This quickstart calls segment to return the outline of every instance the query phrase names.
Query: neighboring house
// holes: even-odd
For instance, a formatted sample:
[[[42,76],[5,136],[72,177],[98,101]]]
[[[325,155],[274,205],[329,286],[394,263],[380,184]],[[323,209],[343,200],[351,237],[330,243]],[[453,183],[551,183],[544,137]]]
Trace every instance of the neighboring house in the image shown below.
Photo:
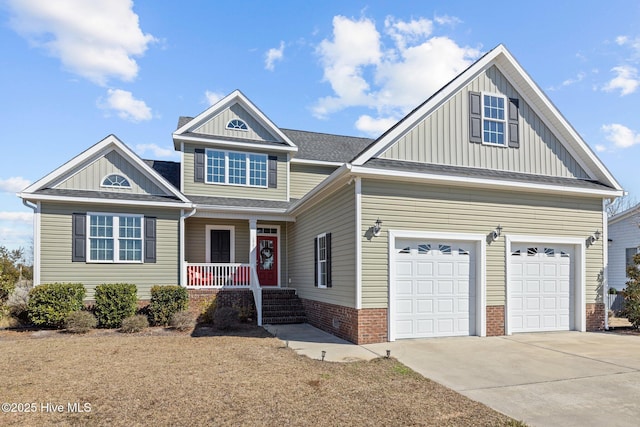
[[[622,212],[617,214],[608,219],[608,238],[609,242],[608,253],[608,284],[610,288],[621,290],[626,287],[626,283],[628,279],[626,271],[628,266],[633,265],[633,258],[640,250],[640,204]]]
[[[311,324],[360,344],[405,338],[468,335],[501,335],[527,331],[592,330],[602,327],[605,315],[602,280],[606,264],[606,219],[603,202],[623,194],[620,185],[514,58],[502,45],[491,50],[376,140],[280,129],[238,90],[194,118],[181,118],[173,137],[175,149],[182,153],[180,174],[177,163],[143,161],[112,135],[21,192],[20,196],[35,209],[35,283],[59,281],[85,283],[91,299],[93,287],[99,283],[121,281],[137,283],[140,298],[149,298],[149,287],[156,284],[182,284],[194,294],[204,289],[252,288],[257,306],[261,306],[261,288],[295,288]]]

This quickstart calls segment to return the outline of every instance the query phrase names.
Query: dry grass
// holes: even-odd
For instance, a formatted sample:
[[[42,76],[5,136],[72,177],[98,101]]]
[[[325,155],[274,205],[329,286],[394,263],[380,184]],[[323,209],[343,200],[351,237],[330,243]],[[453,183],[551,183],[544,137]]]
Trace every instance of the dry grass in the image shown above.
[[[392,359],[340,364],[312,360],[296,354],[260,328],[247,327],[224,336],[202,328],[192,334],[172,332],[155,327],[138,334],[125,334],[96,330],[82,337],[53,331],[16,333],[0,332],[0,367],[2,374],[0,386],[0,402],[27,402],[63,404],[65,413],[46,413],[0,414],[0,425],[106,425],[113,426],[146,425],[214,425],[281,426],[446,425],[465,426],[518,425],[507,417],[420,376]],[[91,403],[91,413],[70,414],[66,411],[67,402]]]

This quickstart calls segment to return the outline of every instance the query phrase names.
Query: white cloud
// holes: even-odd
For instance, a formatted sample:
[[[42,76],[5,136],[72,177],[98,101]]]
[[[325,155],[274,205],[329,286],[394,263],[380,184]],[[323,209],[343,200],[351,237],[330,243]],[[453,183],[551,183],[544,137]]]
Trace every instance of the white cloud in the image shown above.
[[[323,118],[332,113],[348,107],[364,107],[376,110],[378,118],[363,114],[358,120],[357,127],[370,134],[387,126],[391,117],[400,117],[425,100],[479,57],[480,50],[459,45],[449,37],[433,36],[435,25],[452,23],[454,18],[448,17],[433,21],[423,18],[402,21],[390,16],[385,19],[383,32],[378,31],[374,22],[368,18],[352,19],[337,15],[333,20],[333,39],[325,39],[319,44],[317,51],[324,69],[324,80],[330,83],[334,95],[320,98],[312,109],[316,117]]]
[[[605,138],[618,148],[627,148],[640,143],[640,133],[637,133],[622,124],[613,124],[603,125],[601,128],[605,134]]]
[[[606,151],[606,146],[600,144],[596,144],[595,147],[596,151],[598,152],[602,152]]]
[[[447,15],[438,16],[437,14],[435,17],[434,15],[434,20],[437,24],[442,25],[447,25],[454,26],[458,24],[463,22],[463,21],[456,17],[452,17]]]
[[[52,56],[60,59],[66,69],[99,85],[105,85],[110,78],[115,78],[130,82],[138,75],[138,65],[134,57],[143,55],[150,44],[157,40],[151,35],[143,33],[139,25],[138,15],[133,12],[133,2],[129,0],[60,0],[52,1],[30,0],[9,0],[9,5],[12,15],[10,22],[11,27],[34,46],[43,48]]]
[[[0,212],[0,221],[9,221],[18,222],[31,223],[33,218],[33,212]]]
[[[616,90],[620,90],[620,95],[623,96],[634,93],[640,84],[640,80],[636,68],[628,65],[621,65],[611,69],[611,71],[618,74],[604,86],[603,90],[608,92]]]
[[[561,89],[561,88],[570,86],[580,82],[583,81],[587,74],[584,72],[580,72],[574,77],[570,78],[563,81],[560,85],[556,86],[549,87],[548,90],[553,91]]]
[[[12,177],[5,179],[0,179],[0,192],[16,193],[22,191],[32,183],[30,181],[24,178],[20,177]]]
[[[393,117],[388,117],[374,118],[368,115],[361,115],[356,122],[355,125],[357,129],[371,136],[375,137],[379,136],[387,130],[396,123],[397,123],[398,119]]]
[[[147,106],[145,102],[134,98],[131,92],[118,89],[109,89],[107,92],[107,97],[106,101],[99,100],[97,105],[101,108],[107,110],[114,110],[120,118],[133,122],[137,122],[149,120],[153,117],[151,109]]]
[[[281,61],[283,58],[285,45],[284,41],[281,41],[279,47],[280,48],[273,48],[269,49],[265,55],[265,69],[272,71],[274,70],[276,61]]]
[[[214,92],[207,90],[205,92],[205,99],[209,106],[211,106],[215,104],[222,99],[225,95],[219,92]]]
[[[136,150],[141,156],[148,152],[149,152],[156,158],[172,158],[180,156],[174,149],[170,148],[161,147],[156,144],[150,143],[148,144],[138,144],[135,146]]]

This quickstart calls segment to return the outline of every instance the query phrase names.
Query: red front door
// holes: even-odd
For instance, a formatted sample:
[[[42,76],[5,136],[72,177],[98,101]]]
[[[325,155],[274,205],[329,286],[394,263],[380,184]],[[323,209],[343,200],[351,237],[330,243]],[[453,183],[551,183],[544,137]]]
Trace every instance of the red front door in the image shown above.
[[[278,260],[277,256],[278,252],[277,244],[278,240],[276,236],[257,236],[257,274],[261,286],[278,286]]]

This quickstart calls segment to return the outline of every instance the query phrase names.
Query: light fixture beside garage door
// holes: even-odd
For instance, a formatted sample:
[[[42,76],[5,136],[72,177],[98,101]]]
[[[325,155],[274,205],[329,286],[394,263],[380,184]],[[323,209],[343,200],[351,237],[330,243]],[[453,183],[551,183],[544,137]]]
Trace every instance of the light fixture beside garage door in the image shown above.
[[[381,228],[382,221],[378,218],[375,222],[375,224],[373,228],[373,235],[376,237],[380,236]]]
[[[586,246],[589,247],[595,243],[600,238],[601,234],[602,233],[598,230],[596,230],[593,235],[589,236],[586,240]]]
[[[498,225],[495,230],[494,230],[487,235],[487,243],[489,244],[495,241],[500,237],[502,228],[501,225]]]

